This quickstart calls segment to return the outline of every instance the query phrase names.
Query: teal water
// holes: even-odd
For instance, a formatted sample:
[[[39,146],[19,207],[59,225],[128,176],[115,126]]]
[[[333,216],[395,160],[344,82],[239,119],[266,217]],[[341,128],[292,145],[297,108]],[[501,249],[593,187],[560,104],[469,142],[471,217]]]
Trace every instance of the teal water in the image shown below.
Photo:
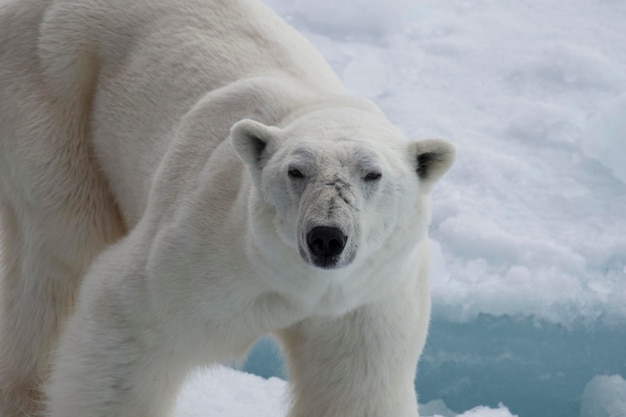
[[[420,361],[416,386],[421,404],[441,398],[452,411],[462,412],[479,405],[495,407],[501,402],[520,417],[579,417],[580,401],[585,385],[596,375],[626,374],[626,325],[586,324],[581,323],[569,326],[538,321],[531,318],[496,317],[481,314],[477,319],[468,323],[454,323],[438,320],[432,321],[426,347]],[[284,364],[279,349],[268,337],[255,345],[244,365],[246,371],[265,377],[278,376],[285,378]]]

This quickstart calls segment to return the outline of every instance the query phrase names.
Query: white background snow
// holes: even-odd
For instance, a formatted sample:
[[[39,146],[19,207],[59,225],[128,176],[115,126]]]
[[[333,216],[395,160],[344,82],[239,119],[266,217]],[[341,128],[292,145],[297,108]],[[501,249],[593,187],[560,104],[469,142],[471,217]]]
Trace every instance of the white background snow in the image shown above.
[[[175,417],[281,417],[286,416],[288,401],[288,393],[285,381],[275,378],[271,378],[267,380],[257,376],[243,373],[227,368],[220,367],[199,372],[192,376],[180,396],[175,413]],[[457,416],[460,417],[513,417],[506,407],[491,408],[479,406]],[[452,413],[440,402],[434,402],[424,407],[420,416],[449,417],[456,417],[457,414]]]
[[[567,328],[579,322],[623,331],[626,318],[626,0],[617,0],[267,0],[268,4],[310,39],[317,46],[353,93],[373,99],[402,130],[411,138],[446,137],[457,146],[458,161],[434,194],[432,290],[435,320],[452,323],[471,323],[482,315],[528,317]],[[196,374],[185,387],[177,407],[176,417],[284,416],[287,402],[285,382],[275,378],[267,380],[225,368],[220,368]],[[580,417],[626,417],[626,381],[615,370],[615,375],[597,375],[580,391]],[[510,417],[506,405],[490,408],[478,406],[459,415],[465,417]],[[422,415],[457,416],[441,400],[434,400],[422,407]],[[616,344],[607,348],[624,351],[624,346]],[[624,359],[614,367],[624,369]]]

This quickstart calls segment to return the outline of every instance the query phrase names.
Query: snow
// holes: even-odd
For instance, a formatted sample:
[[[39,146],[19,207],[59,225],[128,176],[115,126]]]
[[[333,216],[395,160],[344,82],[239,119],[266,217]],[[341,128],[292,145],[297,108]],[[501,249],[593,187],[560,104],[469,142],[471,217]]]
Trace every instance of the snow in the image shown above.
[[[603,375],[594,377],[586,386],[582,397],[582,404],[580,417],[624,417],[626,408],[626,381],[619,375],[613,375],[611,376]]]
[[[497,409],[493,409],[486,407],[480,406],[459,415],[458,417],[513,417],[509,410],[505,407],[500,404]]]
[[[259,417],[277,417],[286,415],[288,400],[285,381],[277,378],[266,379],[250,374],[219,366],[213,368],[199,371],[190,377],[183,389],[178,399],[174,416],[179,417],[246,417],[252,416]]]
[[[455,417],[457,413],[455,413],[449,409],[443,400],[437,399],[438,400],[433,400],[425,404],[419,406],[419,411],[421,415],[444,417]]]
[[[626,184],[626,93],[624,93],[602,106],[591,118],[583,139],[582,145],[583,151],[588,157],[595,159],[611,171],[615,178]]]
[[[264,379],[250,374],[224,367],[217,367],[197,372],[188,381],[178,399],[174,417],[247,417],[251,416],[260,417],[277,417],[286,416],[288,402],[289,402],[286,382],[277,378]],[[498,408],[478,407],[457,416],[459,417],[514,417],[505,406],[499,406]],[[441,401],[424,407],[421,414],[422,417],[456,417],[458,414],[451,413]]]

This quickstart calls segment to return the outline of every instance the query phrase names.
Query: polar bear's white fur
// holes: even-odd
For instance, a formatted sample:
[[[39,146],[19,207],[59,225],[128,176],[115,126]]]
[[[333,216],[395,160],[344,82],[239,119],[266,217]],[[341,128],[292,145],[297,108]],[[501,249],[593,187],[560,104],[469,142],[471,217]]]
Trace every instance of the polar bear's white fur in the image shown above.
[[[259,336],[273,332],[287,352],[293,394],[291,417],[417,417],[413,382],[416,364],[426,336],[430,307],[427,270],[427,234],[430,189],[452,163],[453,148],[443,140],[406,141],[371,102],[349,96],[335,75],[311,45],[263,5],[251,0],[18,0],[0,6],[0,214],[3,237],[2,304],[0,335],[0,416],[30,416],[42,411],[49,417],[167,416],[184,377],[195,367],[239,358]]]

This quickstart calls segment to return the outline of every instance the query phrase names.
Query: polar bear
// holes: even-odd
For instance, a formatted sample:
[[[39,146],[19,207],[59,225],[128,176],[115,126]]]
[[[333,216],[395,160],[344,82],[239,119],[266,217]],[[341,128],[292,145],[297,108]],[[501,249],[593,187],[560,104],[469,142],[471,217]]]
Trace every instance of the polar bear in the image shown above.
[[[427,236],[431,188],[453,163],[454,147],[442,140],[407,141],[372,102],[350,96],[324,60],[307,41],[257,0],[18,0],[0,5],[0,216],[3,236],[2,311],[0,318],[0,416],[7,417],[42,415],[53,417],[155,417],[168,415],[184,378],[193,368],[241,358],[258,337],[273,333],[287,354],[292,392],[291,417],[414,417],[418,415],[414,386],[415,368],[426,337],[430,311]]]

